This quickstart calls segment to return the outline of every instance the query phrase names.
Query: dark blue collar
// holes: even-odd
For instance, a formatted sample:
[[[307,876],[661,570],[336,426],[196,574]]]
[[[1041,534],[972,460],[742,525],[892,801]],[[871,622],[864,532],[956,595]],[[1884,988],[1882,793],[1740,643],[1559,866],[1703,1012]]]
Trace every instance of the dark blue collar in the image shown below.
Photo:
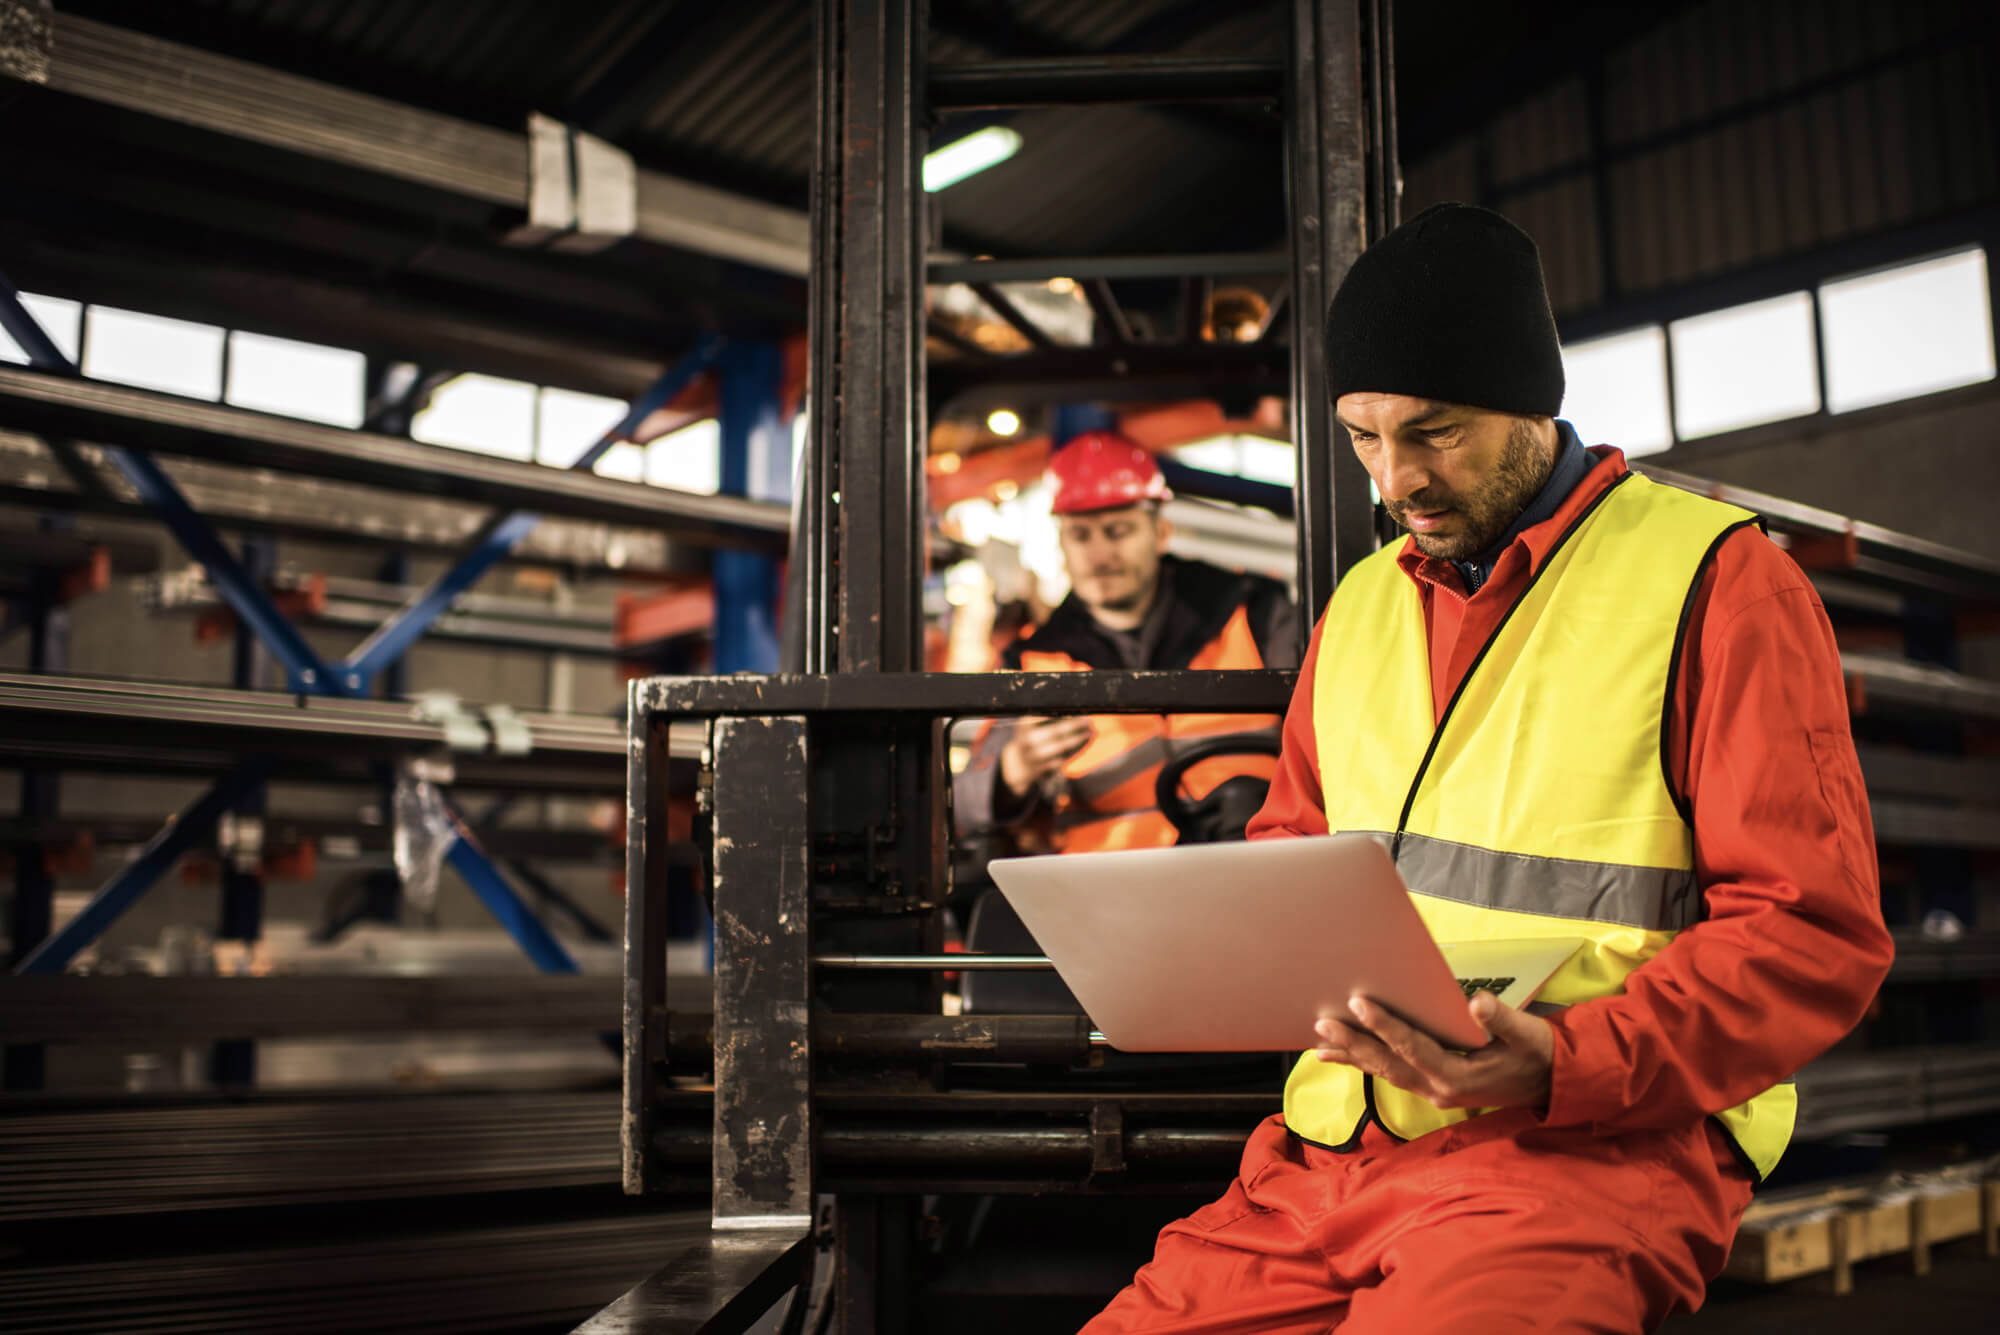
[[[1466,560],[1452,562],[1463,578],[1468,592],[1476,592],[1486,581],[1500,555],[1525,530],[1552,517],[1598,460],[1587,451],[1571,425],[1558,419],[1559,442],[1556,459],[1548,479],[1536,496],[1501,536],[1485,549]]]

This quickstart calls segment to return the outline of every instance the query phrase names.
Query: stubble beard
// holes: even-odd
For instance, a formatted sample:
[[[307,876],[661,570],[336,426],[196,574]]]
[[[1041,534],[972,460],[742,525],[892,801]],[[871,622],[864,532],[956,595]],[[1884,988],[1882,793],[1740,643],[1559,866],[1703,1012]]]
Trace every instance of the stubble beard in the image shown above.
[[[1553,468],[1553,453],[1541,458],[1532,421],[1516,419],[1489,481],[1476,492],[1459,494],[1431,487],[1386,507],[1393,518],[1407,529],[1402,516],[1409,510],[1451,509],[1463,523],[1455,534],[1411,534],[1416,548],[1426,557],[1461,561],[1483,551],[1499,538],[1543,488]]]

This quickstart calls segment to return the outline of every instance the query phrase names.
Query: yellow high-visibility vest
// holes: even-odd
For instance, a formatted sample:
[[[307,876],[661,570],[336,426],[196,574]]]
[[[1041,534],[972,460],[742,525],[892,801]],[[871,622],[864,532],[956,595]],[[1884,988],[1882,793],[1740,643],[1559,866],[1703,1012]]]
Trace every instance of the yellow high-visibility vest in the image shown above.
[[[1389,844],[1421,916],[1439,942],[1578,936],[1586,942],[1536,999],[1567,1006],[1622,993],[1626,978],[1703,915],[1689,817],[1668,785],[1663,754],[1668,699],[1695,590],[1709,559],[1728,533],[1756,519],[1748,512],[1628,474],[1572,525],[1491,638],[1435,726],[1428,643],[1418,591],[1387,548],[1357,564],[1336,588],[1322,634],[1313,698],[1318,764],[1329,830],[1374,833]],[[1331,1148],[1349,1146],[1370,1117],[1395,1136],[1411,1139],[1475,1114],[1437,1108],[1424,1098],[1306,1052],[1286,1083],[1285,1118],[1293,1133]],[[1760,1179],[1778,1162],[1793,1130],[1797,1094],[1788,1082],[1715,1115]]]

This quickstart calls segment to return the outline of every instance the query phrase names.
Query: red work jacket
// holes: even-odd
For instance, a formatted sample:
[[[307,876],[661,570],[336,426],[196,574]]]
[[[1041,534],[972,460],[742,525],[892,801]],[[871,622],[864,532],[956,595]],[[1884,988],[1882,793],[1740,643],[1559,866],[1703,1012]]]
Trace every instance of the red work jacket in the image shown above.
[[[1692,813],[1696,865],[1707,916],[1629,978],[1625,994],[1578,1005],[1555,1017],[1554,1068],[1546,1123],[1610,1132],[1683,1126],[1789,1078],[1856,1025],[1888,969],[1893,950],[1882,917],[1870,810],[1850,732],[1846,699],[1833,633],[1818,596],[1795,563],[1764,534],[1745,528],[1723,542],[1696,593],[1677,679],[1672,683],[1664,751],[1669,781]],[[1514,600],[1576,515],[1628,468],[1620,451],[1596,446],[1597,463],[1552,517],[1523,531],[1499,556],[1487,581],[1471,596],[1451,562],[1422,556],[1407,538],[1398,561],[1419,589],[1428,637],[1435,710],[1438,717]],[[1267,803],[1248,828],[1250,839],[1327,833],[1311,710],[1324,621],[1314,631],[1283,729],[1283,750]],[[1332,651],[1370,652],[1367,645],[1335,646]]]

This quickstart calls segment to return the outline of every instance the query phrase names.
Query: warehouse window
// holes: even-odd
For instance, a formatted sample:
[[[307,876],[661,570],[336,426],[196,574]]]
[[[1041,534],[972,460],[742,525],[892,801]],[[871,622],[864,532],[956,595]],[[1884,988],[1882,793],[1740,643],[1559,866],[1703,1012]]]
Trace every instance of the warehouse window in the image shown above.
[[[716,494],[720,484],[720,426],[714,418],[694,423],[658,438],[649,445],[644,480],[654,485],[707,494]]]
[[[647,480],[648,448],[628,442],[621,442],[614,445],[598,460],[593,471],[600,476],[631,482],[643,482]]]
[[[1664,451],[1674,443],[1673,427],[1669,404],[1665,331],[1657,325],[1563,346],[1562,353],[1566,384],[1561,415],[1573,424],[1586,444],[1611,444],[1631,457]]]
[[[61,352],[73,362],[78,360],[83,307],[80,302],[25,292],[20,294],[22,304]],[[0,361],[26,365],[31,360],[4,329],[0,329]]]
[[[219,399],[222,388],[225,331],[219,327],[93,304],[87,309],[82,368],[85,375],[101,380],[210,400]]]
[[[1837,413],[1995,378],[1995,349],[1986,253],[1975,249],[1832,282],[1820,288],[1829,410]]]
[[[1680,438],[1688,439],[1817,412],[1820,407],[1812,296],[1804,291],[1677,321],[1668,328],[1674,369],[1674,415]]]
[[[591,446],[626,417],[627,405],[618,399],[552,387],[539,390],[536,457],[539,462],[561,468],[569,468]],[[613,451],[633,448],[629,446],[614,446]]]
[[[439,388],[412,421],[411,435],[415,440],[458,448],[497,457],[526,461],[534,458],[537,387],[528,383],[474,374],[461,374]]]
[[[1188,466],[1219,474],[1288,487],[1294,486],[1296,471],[1295,451],[1289,442],[1272,440],[1258,436],[1233,434],[1214,437],[1174,448],[1172,457]]]
[[[358,428],[364,419],[366,360],[360,352],[239,331],[230,332],[226,401],[234,405],[347,428]]]

